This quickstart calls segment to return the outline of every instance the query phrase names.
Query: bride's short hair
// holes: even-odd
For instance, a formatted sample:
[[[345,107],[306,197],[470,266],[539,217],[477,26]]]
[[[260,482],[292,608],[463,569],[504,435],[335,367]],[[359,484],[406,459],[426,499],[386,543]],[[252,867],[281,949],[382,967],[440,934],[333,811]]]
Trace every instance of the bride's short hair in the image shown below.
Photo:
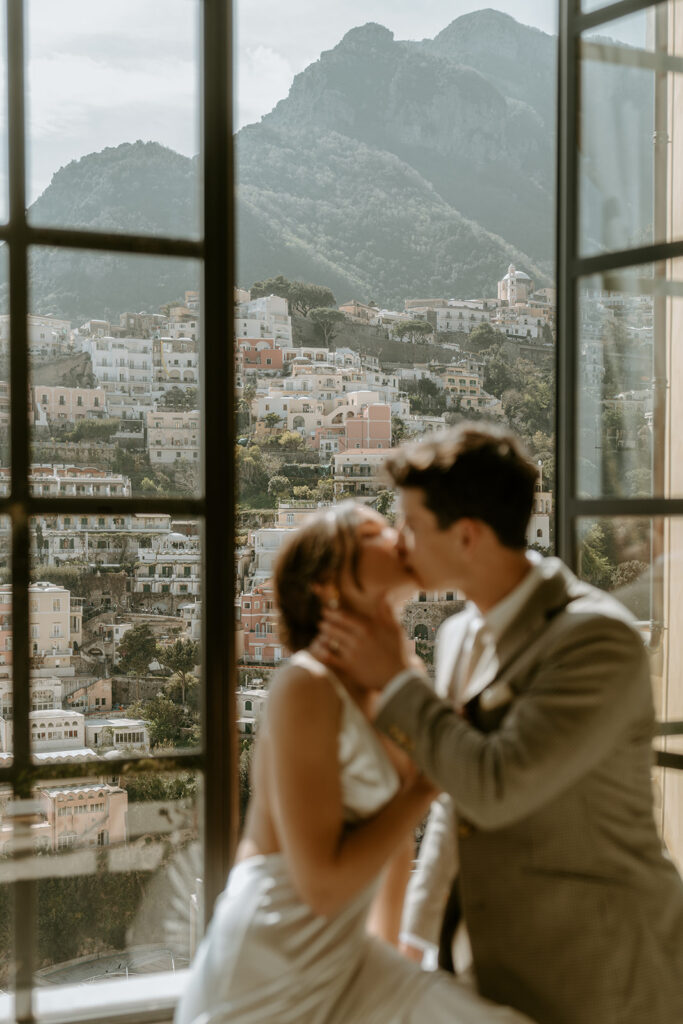
[[[280,636],[291,652],[307,647],[317,634],[322,611],[322,601],[314,585],[329,583],[338,585],[343,569],[347,567],[356,583],[358,558],[357,529],[360,521],[359,506],[351,501],[346,501],[316,514],[287,541],[281,550],[276,563],[274,577],[274,590],[280,618]]]

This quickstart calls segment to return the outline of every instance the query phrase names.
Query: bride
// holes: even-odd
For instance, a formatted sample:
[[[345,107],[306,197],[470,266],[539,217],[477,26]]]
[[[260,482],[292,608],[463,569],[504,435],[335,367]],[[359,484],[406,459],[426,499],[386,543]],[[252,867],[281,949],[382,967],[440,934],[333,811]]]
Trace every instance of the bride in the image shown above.
[[[426,973],[395,950],[404,889],[414,854],[412,836],[436,792],[402,755],[375,732],[367,718],[370,697],[349,679],[336,677],[307,651],[315,639],[323,606],[340,604],[359,613],[375,614],[380,601],[398,602],[416,588],[397,547],[397,534],[379,514],[349,501],[317,515],[289,541],[279,558],[274,579],[284,638],[294,656],[276,673],[255,751],[253,797],[235,863],[208,932],[199,949],[174,1024],[270,1024],[522,1024],[527,1019],[509,1009],[489,1003],[442,972]]]

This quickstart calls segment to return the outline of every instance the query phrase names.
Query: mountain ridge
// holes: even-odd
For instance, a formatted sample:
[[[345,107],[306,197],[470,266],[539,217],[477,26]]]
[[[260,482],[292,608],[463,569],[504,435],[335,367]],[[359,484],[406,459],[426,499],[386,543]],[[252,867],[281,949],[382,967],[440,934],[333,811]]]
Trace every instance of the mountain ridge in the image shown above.
[[[355,27],[294,78],[288,95],[259,121],[236,134],[238,277],[240,286],[278,273],[330,285],[339,299],[373,299],[384,305],[400,305],[405,297],[437,293],[460,298],[495,294],[495,283],[512,261],[542,284],[551,281],[553,252],[554,154],[552,125],[548,124],[549,59],[553,38],[490,9],[457,18],[431,40],[401,41],[376,21]],[[136,141],[88,155],[61,168],[28,213],[32,223],[196,237],[199,221],[198,163],[156,143]],[[31,256],[32,307],[77,319],[167,302],[183,292],[194,269],[192,263],[42,249]],[[519,57],[540,46],[545,48],[532,75]]]

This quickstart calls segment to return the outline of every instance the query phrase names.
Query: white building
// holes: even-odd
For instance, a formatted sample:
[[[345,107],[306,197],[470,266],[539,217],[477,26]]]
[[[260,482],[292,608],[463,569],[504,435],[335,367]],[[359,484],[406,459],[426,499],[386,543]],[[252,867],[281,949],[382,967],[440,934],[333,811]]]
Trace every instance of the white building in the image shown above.
[[[41,564],[54,565],[74,560],[91,564],[118,565],[135,559],[138,549],[143,543],[151,547],[170,532],[172,518],[167,514],[137,514],[123,513],[114,515],[109,513],[79,514],[60,513],[35,517],[31,523],[31,534],[34,556]]]
[[[67,354],[71,351],[71,322],[48,316],[29,314],[27,318],[27,330],[29,354],[33,360],[54,358],[60,355]],[[8,351],[10,333],[10,314],[2,314],[0,318],[0,351]]]
[[[200,449],[200,414],[198,410],[184,411],[158,409],[147,413],[147,446],[150,462],[153,466],[173,464],[183,459],[192,462],[198,462]]]
[[[85,720],[85,737],[87,745],[99,753],[105,750],[126,748],[145,752],[149,751],[149,738],[148,725],[145,720],[111,716],[113,717],[89,718]]]
[[[50,496],[97,497],[129,497],[131,493],[131,479],[122,475],[93,467],[72,466],[60,464],[34,464],[30,469],[30,487],[34,495]],[[9,469],[0,466],[0,496],[5,497],[9,495],[11,483]]]
[[[354,449],[334,455],[334,493],[336,501],[347,494],[359,499],[372,500],[380,490],[387,486],[381,479],[381,470],[391,450],[363,449]]]
[[[247,302],[238,304],[235,308],[234,333],[236,338],[273,338],[276,347],[292,347],[292,331],[287,300],[272,295],[251,300]]]
[[[193,339],[183,338],[176,339],[163,337],[153,342],[155,391],[162,392],[175,387],[184,390],[191,388],[199,388],[199,342]]]
[[[446,306],[438,308],[434,311],[436,319],[436,333],[457,331],[469,334],[476,327],[490,322],[491,310],[485,307],[483,300],[457,300],[451,299]]]
[[[154,374],[153,359],[153,342],[149,339],[123,337],[118,338],[107,337],[82,339],[81,348],[90,355],[93,372],[98,381],[108,394],[125,393],[131,396],[140,395],[151,395]]]
[[[257,732],[259,723],[264,713],[268,696],[268,690],[261,688],[239,689],[236,694],[237,706],[237,723],[238,731],[244,735],[252,735]]]
[[[133,593],[139,597],[146,598],[154,606],[154,598],[161,598],[163,603],[169,603],[173,599],[179,598],[186,602],[191,597],[201,597],[201,554],[199,538],[188,537],[181,533],[171,532],[157,544],[154,549],[140,548],[132,582]]]

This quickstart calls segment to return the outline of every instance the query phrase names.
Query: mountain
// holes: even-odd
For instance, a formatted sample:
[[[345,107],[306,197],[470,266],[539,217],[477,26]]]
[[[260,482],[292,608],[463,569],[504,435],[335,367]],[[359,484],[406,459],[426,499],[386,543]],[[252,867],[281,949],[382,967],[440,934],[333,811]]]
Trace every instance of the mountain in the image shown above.
[[[541,40],[547,53],[552,55],[553,39],[495,12],[480,12],[491,17],[463,16],[430,43],[397,42],[389,30],[373,23],[350,31],[336,47],[295,77],[289,94],[260,123],[237,134],[241,182],[277,195],[286,211],[299,200],[319,194],[327,180],[337,175],[337,164],[327,166],[323,175],[316,149],[331,134],[343,135],[361,180],[367,150],[389,153],[422,177],[425,189],[431,188],[453,211],[505,240],[527,256],[523,263],[539,263],[551,269],[554,223],[554,120],[545,121],[545,96],[554,91],[554,67],[545,60],[528,76],[520,65],[515,78],[502,60],[503,75],[496,78],[485,55],[487,43],[497,25],[500,48],[509,50],[509,64],[515,65],[522,38],[530,49]],[[490,290],[500,276],[500,265],[482,276],[481,260],[473,258],[480,266],[475,294]],[[381,181],[368,177],[365,190],[355,185],[357,210],[370,201]],[[463,297],[473,275],[453,273],[451,292]],[[460,51],[454,42],[463,36],[462,54],[483,68],[460,63]],[[290,151],[299,157],[292,184],[289,172]],[[463,250],[459,260],[467,267],[469,257]],[[511,81],[516,95],[506,93]],[[278,184],[275,173],[286,175]],[[395,199],[387,196],[387,208]]]
[[[92,153],[63,167],[53,177],[49,186],[29,209],[29,220],[34,224],[162,235],[197,236],[199,221],[199,184],[197,162],[156,143],[138,141]],[[118,313],[130,310],[155,310],[161,304],[182,296],[185,290],[198,287],[197,265],[189,260],[56,248],[35,248],[29,255],[30,310],[36,313],[64,317],[76,323],[92,318],[118,319]],[[7,285],[0,286],[0,307],[7,309]]]
[[[244,127],[236,136],[237,182],[238,284],[280,274],[330,286],[340,301],[353,298],[397,306],[408,296],[470,297],[494,294],[496,282],[512,261],[541,284],[551,282],[554,240],[555,38],[490,9],[458,17],[432,40],[402,41],[374,22],[349,31],[337,45],[296,76],[288,93],[260,123]],[[92,154],[61,169],[29,212],[34,223],[195,236],[198,222],[198,164],[157,144],[137,142]],[[32,309],[76,319],[116,314],[127,309],[153,308],[178,296],[196,282],[195,267],[187,261],[39,249],[31,256]],[[626,94],[623,68],[610,80],[598,63],[585,77],[595,100],[586,114],[586,126],[595,105],[595,141]],[[590,180],[583,214],[587,224],[599,224],[605,192],[599,153],[586,163]],[[649,95],[640,101],[631,88],[628,117],[637,117],[639,102],[649,118]]]

